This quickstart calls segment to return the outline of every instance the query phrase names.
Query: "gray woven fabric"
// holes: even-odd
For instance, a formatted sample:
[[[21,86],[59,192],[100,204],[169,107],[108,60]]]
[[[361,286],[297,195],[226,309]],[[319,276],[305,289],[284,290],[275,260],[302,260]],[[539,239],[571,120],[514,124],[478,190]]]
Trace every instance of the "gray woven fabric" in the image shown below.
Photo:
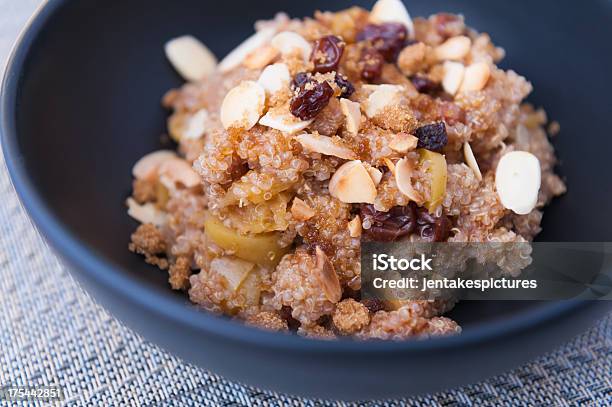
[[[279,395],[242,386],[185,363],[144,340],[122,325],[101,308],[78,287],[37,234],[21,208],[0,158],[0,281],[0,385],[60,385],[64,390],[66,398],[62,405],[133,406],[244,406],[291,405],[295,406],[354,405],[343,403],[328,403]],[[492,405],[612,405],[612,315],[564,347],[521,368],[478,384],[433,395],[396,401],[359,403],[360,406],[380,405],[453,406]],[[0,63],[21,26],[39,0],[0,0]],[[43,405],[32,402],[22,405]]]

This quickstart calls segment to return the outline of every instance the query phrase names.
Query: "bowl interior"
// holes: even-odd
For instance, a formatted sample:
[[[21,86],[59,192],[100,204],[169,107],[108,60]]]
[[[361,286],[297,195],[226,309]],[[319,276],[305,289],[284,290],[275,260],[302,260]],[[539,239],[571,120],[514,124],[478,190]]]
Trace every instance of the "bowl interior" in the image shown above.
[[[141,258],[127,251],[128,237],[137,224],[126,215],[124,200],[130,192],[132,164],[143,154],[168,145],[163,139],[167,114],[160,105],[160,99],[167,90],[181,85],[182,81],[165,59],[163,45],[169,38],[191,33],[207,44],[218,56],[222,56],[251,33],[254,20],[272,17],[280,9],[299,17],[309,15],[315,10],[336,10],[350,5],[349,1],[327,1],[289,2],[236,0],[229,6],[222,2],[203,2],[199,0],[131,0],[127,1],[69,1],[58,8],[32,46],[19,79],[17,119],[18,149],[31,182],[53,214],[87,247],[162,296],[177,296],[167,287],[166,275],[144,264]],[[612,144],[608,132],[612,128],[611,101],[604,88],[612,71],[612,55],[605,51],[612,34],[609,22],[612,11],[611,2],[599,1],[576,7],[572,3],[549,0],[536,2],[440,1],[410,0],[409,9],[413,16],[427,15],[439,11],[462,12],[468,24],[491,35],[495,43],[506,48],[507,56],[502,65],[526,76],[536,87],[530,99],[536,105],[545,107],[549,117],[560,122],[562,131],[554,142],[561,160],[560,172],[567,178],[570,192],[546,209],[540,241],[606,241],[612,224],[612,190],[608,186],[608,153]],[[502,302],[494,305],[461,303],[454,312],[460,323],[469,325],[499,318],[532,307],[532,303]],[[355,1],[369,8],[372,2]]]

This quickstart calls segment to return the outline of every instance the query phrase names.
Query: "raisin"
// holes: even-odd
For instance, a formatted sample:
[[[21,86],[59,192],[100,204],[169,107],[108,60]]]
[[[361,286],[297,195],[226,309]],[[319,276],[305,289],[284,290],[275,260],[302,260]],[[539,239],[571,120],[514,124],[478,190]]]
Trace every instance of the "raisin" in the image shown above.
[[[400,23],[386,23],[381,25],[371,24],[366,25],[362,31],[357,36],[357,41],[368,41],[384,58],[388,62],[395,62],[400,52],[405,46],[408,35],[406,27]]]
[[[385,309],[385,302],[382,300],[375,298],[365,298],[367,299],[362,299],[361,302],[370,312],[371,313],[375,313],[377,312]]]
[[[291,99],[290,106],[291,113],[302,120],[308,120],[312,119],[322,110],[326,107],[334,92],[333,88],[326,82],[319,82],[313,81],[307,83],[299,89],[298,94]]]
[[[358,64],[361,74],[362,79],[370,82],[375,80],[380,77],[384,64],[384,58],[379,52],[372,48],[367,48],[362,51]]]
[[[419,93],[433,94],[441,90],[440,84],[433,81],[424,76],[416,75],[411,78],[411,82]]]
[[[292,317],[292,308],[288,306],[282,306],[280,313],[281,318],[285,320],[287,323],[288,327],[290,331],[297,331],[297,330],[300,326],[301,325],[299,321],[298,321]]]
[[[376,210],[373,205],[363,203],[360,207],[362,220],[371,224],[370,228],[364,230],[365,235],[369,238],[375,241],[388,242],[395,241],[416,231],[416,210],[414,205],[400,206],[393,207],[387,212],[381,212]]]
[[[354,93],[355,89],[353,85],[348,79],[347,77],[338,73],[336,73],[335,80],[335,82],[341,90],[342,93],[341,93],[340,97],[344,98],[348,98]]]
[[[341,38],[334,35],[329,35],[319,39],[315,42],[311,56],[311,59],[314,64],[314,72],[327,73],[336,70],[340,61],[344,50],[345,44]]]
[[[439,242],[446,241],[449,236],[451,228],[451,223],[447,216],[443,215],[438,217],[434,216],[425,208],[416,208],[416,230],[422,239],[429,242]]]
[[[418,139],[417,147],[427,149],[431,151],[440,151],[447,143],[448,139],[444,122],[438,122],[436,123],[430,124],[420,127],[415,130],[414,134]]]
[[[313,81],[312,76],[310,73],[306,72],[299,72],[293,79],[291,85],[292,89],[302,88],[306,83]]]

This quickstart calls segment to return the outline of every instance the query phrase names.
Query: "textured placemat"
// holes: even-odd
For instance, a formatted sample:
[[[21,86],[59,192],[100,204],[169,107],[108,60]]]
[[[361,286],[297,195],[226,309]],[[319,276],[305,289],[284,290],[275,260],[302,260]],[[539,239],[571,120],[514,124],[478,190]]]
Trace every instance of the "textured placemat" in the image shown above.
[[[18,202],[5,170],[4,161],[0,157],[0,385],[58,385],[65,391],[64,405],[75,406],[158,406],[241,406],[288,405],[295,406],[354,405],[345,403],[328,403],[285,396],[241,386],[183,362],[144,340],[122,325],[100,307],[79,288],[36,233]],[[612,405],[612,315],[563,347],[521,368],[481,383],[433,395],[397,401],[360,403],[361,406],[380,405],[452,406],[511,405]],[[39,0],[0,0],[0,64],[20,27]],[[22,405],[44,405],[30,401]]]

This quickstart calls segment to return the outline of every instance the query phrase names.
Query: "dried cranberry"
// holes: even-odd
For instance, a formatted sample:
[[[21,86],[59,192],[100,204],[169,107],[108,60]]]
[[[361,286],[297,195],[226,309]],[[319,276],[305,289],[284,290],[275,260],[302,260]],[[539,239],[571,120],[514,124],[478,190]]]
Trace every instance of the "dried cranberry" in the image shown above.
[[[311,56],[311,59],[314,64],[314,72],[327,73],[336,70],[344,50],[345,44],[341,38],[333,35],[329,35],[319,39],[315,42]]]
[[[416,214],[414,205],[398,206],[392,208],[387,212],[381,212],[376,210],[373,205],[367,204],[362,204],[360,208],[362,221],[371,223],[370,228],[364,230],[366,236],[375,241],[388,242],[397,240],[414,232],[416,227]]]
[[[436,83],[437,82],[432,81],[426,77],[417,75],[412,77],[411,81],[414,86],[419,93],[431,94],[441,90],[440,84]]]
[[[444,214],[438,217],[434,216],[425,208],[417,208],[416,211],[417,215],[416,226],[416,230],[422,239],[429,242],[441,242],[447,240],[451,229],[451,222]]]
[[[433,151],[440,151],[447,143],[448,139],[444,122],[438,122],[436,123],[430,124],[417,128],[414,134],[418,139],[417,148],[424,148]]]
[[[369,41],[375,49],[381,53],[387,62],[394,62],[396,61],[400,51],[404,48],[408,35],[406,27],[400,23],[386,23],[381,25],[371,24],[366,25],[362,31],[357,34],[357,41]]]
[[[333,88],[326,82],[319,82],[314,81],[308,82],[300,88],[298,94],[291,99],[290,106],[291,113],[302,120],[309,120],[313,118],[322,110],[326,107],[330,99],[334,93]]]
[[[373,81],[380,77],[384,64],[384,58],[379,52],[372,48],[367,48],[362,51],[358,65],[360,69],[361,75],[362,78],[367,81]]]
[[[342,93],[341,93],[340,97],[344,98],[348,98],[354,93],[355,89],[351,82],[345,76],[338,73],[337,73],[335,77],[335,82],[339,87],[340,88]]]

